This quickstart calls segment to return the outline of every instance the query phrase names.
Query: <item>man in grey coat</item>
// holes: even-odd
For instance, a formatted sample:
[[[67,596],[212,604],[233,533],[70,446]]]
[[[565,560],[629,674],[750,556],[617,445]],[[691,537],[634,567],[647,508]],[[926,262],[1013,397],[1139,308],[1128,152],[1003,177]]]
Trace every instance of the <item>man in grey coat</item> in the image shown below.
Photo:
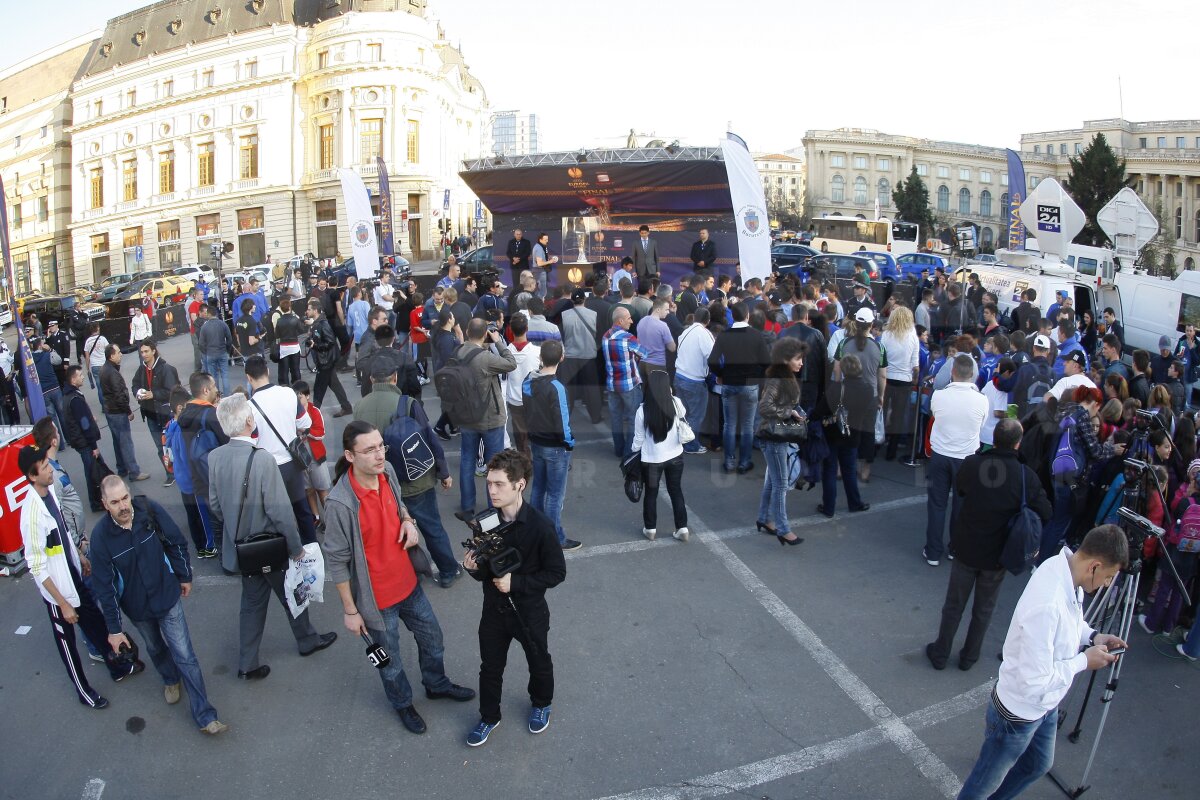
[[[516,359],[497,330],[490,329],[486,320],[475,318],[469,322],[466,333],[467,341],[458,347],[454,355],[461,363],[470,358],[469,365],[474,372],[474,384],[486,397],[486,411],[481,419],[469,421],[451,420],[461,431],[460,486],[460,511],[455,514],[461,519],[473,518],[476,493],[474,467],[482,443],[484,464],[504,448],[504,431],[507,419],[505,402],[499,376],[512,372],[517,366]]]
[[[235,543],[238,538],[265,531],[278,532],[286,538],[289,556],[298,560],[303,552],[290,499],[274,457],[269,453],[256,447],[251,436],[256,426],[254,411],[243,394],[236,393],[219,401],[216,410],[218,421],[231,440],[209,453],[209,501],[215,537],[221,537],[222,566],[229,572],[240,572]],[[287,616],[301,656],[308,656],[331,645],[337,638],[336,632],[318,634],[310,622],[307,610],[294,618],[288,610],[283,588],[284,571],[276,570],[269,573],[243,576],[240,615],[239,678],[250,680],[265,678],[270,672],[269,665],[259,663],[259,648],[264,630],[269,599],[272,592],[277,596]]]

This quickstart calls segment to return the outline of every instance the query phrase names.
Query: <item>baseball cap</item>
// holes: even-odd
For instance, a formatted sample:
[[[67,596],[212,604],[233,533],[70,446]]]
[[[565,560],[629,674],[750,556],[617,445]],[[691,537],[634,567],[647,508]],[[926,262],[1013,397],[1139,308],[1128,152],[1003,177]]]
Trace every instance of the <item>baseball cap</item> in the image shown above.
[[[375,363],[372,366],[370,376],[374,381],[384,381],[397,373],[397,364],[390,359],[375,359]]]
[[[1079,350],[1073,350],[1065,358],[1066,361],[1071,361],[1082,367],[1086,367],[1087,361],[1085,354]]]
[[[861,323],[869,324],[874,322],[875,316],[874,312],[870,308],[864,307],[858,310],[855,314],[855,320]]]
[[[51,319],[47,321],[47,327],[54,326],[58,326],[60,322],[56,319]]]
[[[1039,334],[1034,339],[1033,345],[1035,348],[1049,350],[1051,347],[1051,343],[1049,338],[1043,334]]]
[[[18,465],[22,475],[28,475],[34,466],[38,464],[47,458],[47,452],[33,445],[26,445],[18,452]]]
[[[1164,335],[1159,338],[1158,344],[1158,350],[1171,349],[1172,343],[1170,337]]]
[[[1061,297],[1066,297],[1069,293],[1065,290],[1057,290],[1056,292],[1056,296]]]
[[[571,298],[573,302],[578,302],[587,298],[588,294],[587,290],[583,288],[576,288],[572,293]]]

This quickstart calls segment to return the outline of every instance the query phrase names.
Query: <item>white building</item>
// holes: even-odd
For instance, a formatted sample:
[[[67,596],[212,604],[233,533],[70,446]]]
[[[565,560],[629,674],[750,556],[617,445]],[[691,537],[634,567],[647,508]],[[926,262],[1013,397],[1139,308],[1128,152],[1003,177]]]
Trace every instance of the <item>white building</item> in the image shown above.
[[[542,152],[542,142],[538,115],[534,113],[527,114],[520,111],[511,110],[492,113],[490,124],[492,145],[491,154],[498,156],[505,156],[535,154]]]
[[[76,281],[87,284],[107,274],[207,261],[212,242],[234,242],[234,263],[246,266],[310,251],[323,258],[350,255],[349,233],[336,168],[354,168],[365,180],[377,204],[379,156],[388,166],[397,248],[410,258],[428,258],[439,238],[439,223],[449,217],[454,231],[469,228],[474,200],[456,175],[462,158],[479,154],[487,101],[483,89],[420,0],[304,0],[289,4],[265,0],[166,0],[111,20],[84,63],[73,89],[72,165],[73,211],[71,230]],[[452,205],[443,208],[447,188]]]
[[[753,156],[755,164],[762,179],[767,206],[773,225],[783,217],[788,216],[801,217],[804,211],[806,171],[802,150],[791,153],[758,153]]]

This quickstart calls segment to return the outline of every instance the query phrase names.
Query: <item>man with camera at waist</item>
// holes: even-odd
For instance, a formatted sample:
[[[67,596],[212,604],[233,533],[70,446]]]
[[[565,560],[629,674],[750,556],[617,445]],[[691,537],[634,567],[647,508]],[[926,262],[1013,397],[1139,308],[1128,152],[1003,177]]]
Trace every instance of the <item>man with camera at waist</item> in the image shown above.
[[[479,629],[480,657],[480,721],[468,735],[467,745],[474,747],[484,744],[501,719],[500,704],[504,671],[511,642],[516,639],[525,651],[529,674],[528,692],[532,703],[527,726],[531,733],[542,733],[548,726],[554,687],[553,666],[548,647],[549,611],[544,592],[564,581],[566,572],[565,560],[553,523],[543,514],[524,502],[522,494],[531,479],[532,467],[529,457],[511,448],[494,455],[488,463],[487,490],[495,511],[490,536],[499,538],[499,553],[492,547],[478,545],[490,535],[481,523],[463,561],[471,577],[483,583],[484,600]]]

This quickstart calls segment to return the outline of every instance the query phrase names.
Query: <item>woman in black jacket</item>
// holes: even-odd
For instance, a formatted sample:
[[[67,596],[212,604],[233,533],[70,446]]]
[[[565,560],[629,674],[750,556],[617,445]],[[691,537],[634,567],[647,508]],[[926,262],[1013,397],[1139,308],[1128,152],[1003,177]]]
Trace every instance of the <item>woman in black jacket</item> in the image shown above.
[[[803,367],[806,346],[796,338],[788,337],[776,340],[771,349],[771,365],[767,368],[757,410],[760,421],[803,422],[804,418],[799,410],[800,390],[797,375]],[[776,535],[782,545],[797,545],[804,540],[791,532],[786,509],[786,495],[790,484],[788,464],[792,446],[785,442],[759,440],[765,458],[766,470],[756,526],[759,530]]]
[[[300,341],[304,333],[304,323],[292,309],[292,301],[288,298],[282,298],[279,303],[274,329],[275,342],[279,349],[278,372],[277,384],[288,386],[301,380],[300,359]]]
[[[336,372],[337,361],[340,354],[340,345],[328,321],[323,314],[321,302],[314,298],[309,300],[307,314],[312,326],[309,345],[313,352],[317,375],[314,388],[313,401],[316,406],[320,407],[327,389],[331,388],[341,405],[340,409],[332,415],[336,418],[354,413],[344,389],[341,385]]]
[[[869,430],[873,436],[875,418],[878,407],[874,386],[864,379],[862,365],[858,356],[851,354],[843,357],[840,362],[841,381],[831,383],[819,402],[815,414],[821,421],[830,450],[822,465],[822,501],[816,511],[832,519],[836,508],[837,487],[836,483],[839,466],[850,512],[866,511],[870,506],[860,497],[857,471],[858,441]]]

